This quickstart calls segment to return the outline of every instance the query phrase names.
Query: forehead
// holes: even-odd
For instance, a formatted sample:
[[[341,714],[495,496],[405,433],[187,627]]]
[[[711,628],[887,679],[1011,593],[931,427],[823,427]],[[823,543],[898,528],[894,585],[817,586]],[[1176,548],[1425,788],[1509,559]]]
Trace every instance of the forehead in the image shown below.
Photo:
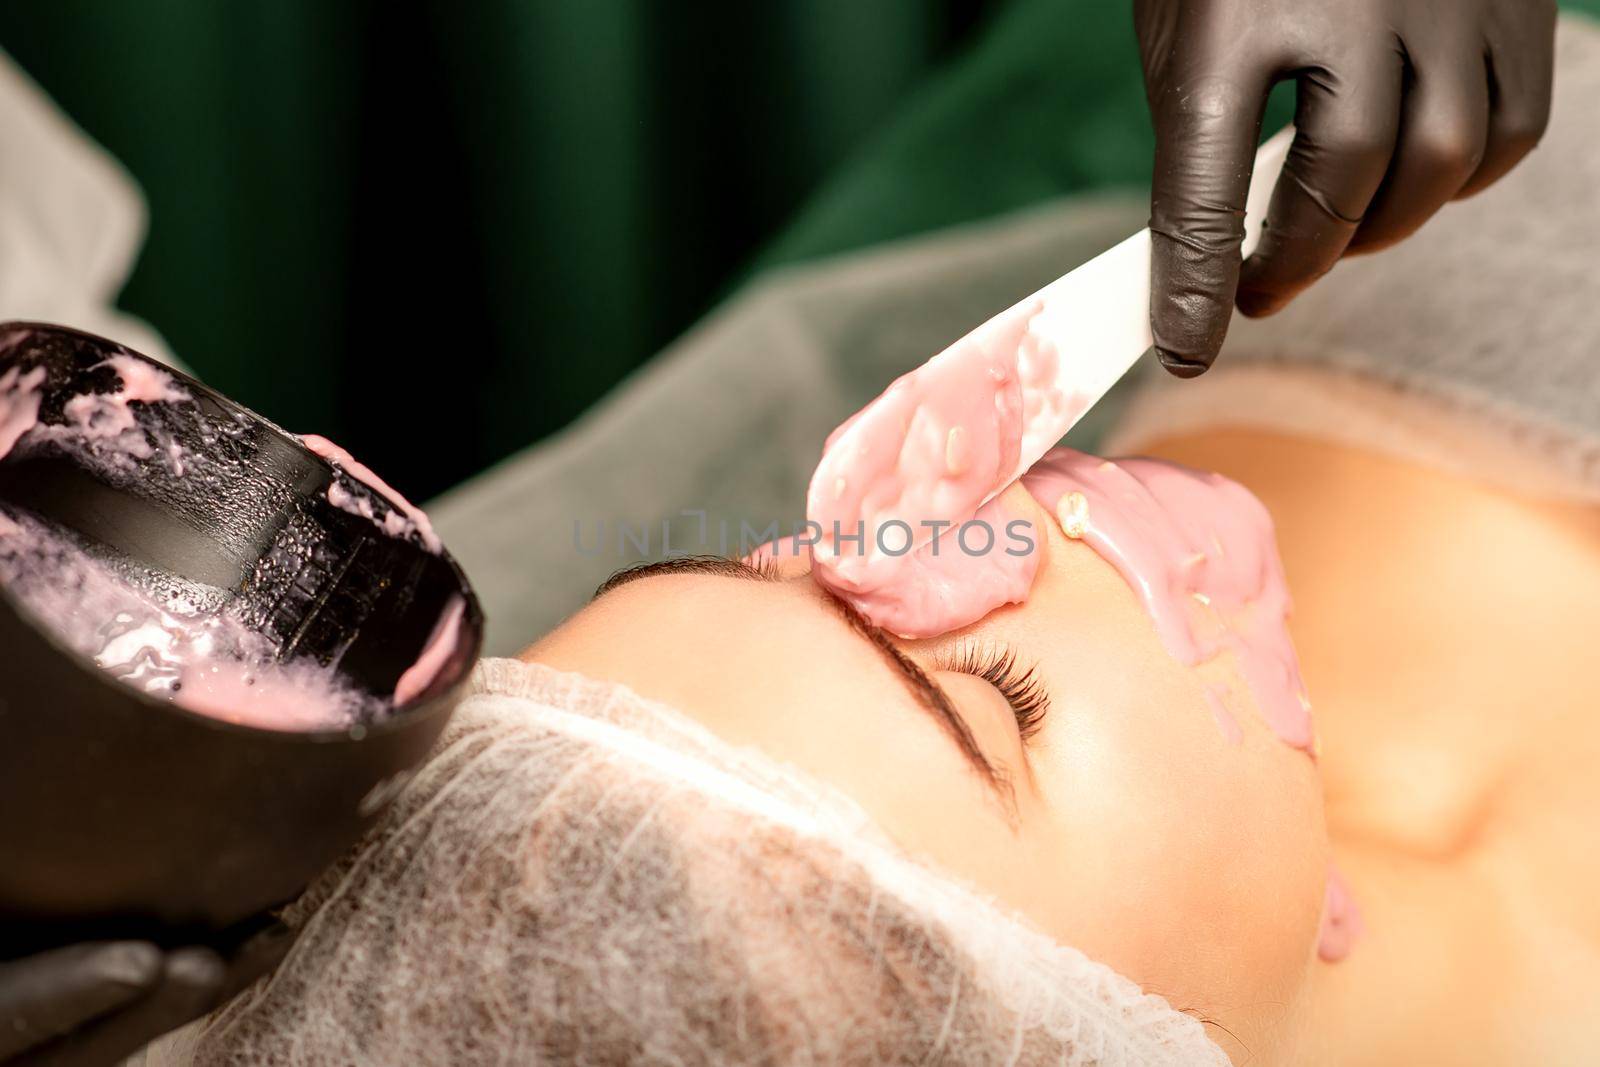
[[[821,699],[839,681],[853,679],[855,685],[898,687],[899,680],[883,661],[881,653],[855,633],[824,593],[803,575],[793,580],[758,580],[722,574],[668,573],[636,578],[605,593],[538,646],[582,645],[587,659],[602,661],[608,673],[695,681],[694,692],[716,702],[733,691],[749,696],[769,694],[775,699],[801,699],[809,686]]]
[[[663,634],[663,638],[710,632],[742,631],[756,617],[773,624],[791,616],[807,605],[810,582],[767,581],[724,573],[668,572],[646,575],[623,582],[597,596],[572,622],[591,616],[604,617],[609,624],[618,625],[626,618],[636,619],[640,624],[659,626],[680,622],[694,628],[683,633]]]

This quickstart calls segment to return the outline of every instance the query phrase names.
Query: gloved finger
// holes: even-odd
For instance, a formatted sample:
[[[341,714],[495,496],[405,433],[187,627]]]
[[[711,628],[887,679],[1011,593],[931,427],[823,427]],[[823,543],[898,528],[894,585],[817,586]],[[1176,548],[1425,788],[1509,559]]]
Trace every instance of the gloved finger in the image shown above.
[[[1483,158],[1458,195],[1464,198],[1480,191],[1508,173],[1539,142],[1549,122],[1554,68],[1555,4],[1546,0],[1528,0],[1515,11],[1515,17],[1503,17],[1492,26],[1487,67],[1491,97],[1488,136]]]
[[[1244,209],[1265,100],[1272,81],[1269,67],[1243,65],[1228,71],[1198,70],[1173,76],[1159,98],[1152,100],[1157,136],[1150,230],[1152,239],[1151,324],[1158,358],[1168,370],[1181,377],[1195,377],[1211,365],[1225,337],[1239,275]]]
[[[217,1004],[226,974],[225,962],[214,952],[204,948],[186,948],[167,953],[158,984],[151,992],[122,1011],[92,1023],[20,1057],[7,1067],[108,1067],[118,1064],[158,1037],[205,1013]]]
[[[1457,55],[1434,45],[1422,54],[1412,51],[1409,84],[1403,102],[1396,150],[1384,180],[1349,246],[1348,252],[1373,251],[1395,243],[1415,232],[1427,219],[1458,194],[1480,165],[1488,137],[1490,102],[1486,67],[1476,63],[1461,64]]]
[[[155,945],[143,942],[83,943],[14,961],[0,963],[0,1061],[70,1031],[106,1013],[131,1002],[153,988],[162,974],[162,954]]]
[[[1240,310],[1249,315],[1271,314],[1335,265],[1354,235],[1390,164],[1398,134],[1403,67],[1400,52],[1381,42],[1366,42],[1367,46],[1336,63],[1302,74],[1298,94],[1296,124],[1297,132],[1272,197],[1260,243],[1242,268],[1237,300]]]

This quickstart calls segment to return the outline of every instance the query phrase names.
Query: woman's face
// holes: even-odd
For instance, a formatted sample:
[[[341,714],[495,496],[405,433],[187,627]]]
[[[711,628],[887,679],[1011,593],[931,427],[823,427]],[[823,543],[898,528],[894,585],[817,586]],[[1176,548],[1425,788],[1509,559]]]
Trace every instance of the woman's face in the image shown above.
[[[752,745],[851,794],[902,847],[1024,914],[1046,932],[1217,1025],[1211,1033],[1236,1055],[1245,1046],[1258,1055],[1286,1039],[1313,956],[1328,860],[1319,781],[1313,760],[1285,744],[1265,725],[1227,656],[1190,669],[1170,657],[1124,579],[1086,545],[1068,538],[1020,486],[1012,486],[1004,503],[1032,522],[1043,559],[1030,599],[938,639],[905,641],[873,629],[810,581],[805,562],[791,559],[765,575],[739,565],[663,564],[617,582],[523,657],[616,682],[689,713],[731,743]],[[1207,682],[1227,684],[1244,737],[1236,742],[1220,727],[1206,695]]]

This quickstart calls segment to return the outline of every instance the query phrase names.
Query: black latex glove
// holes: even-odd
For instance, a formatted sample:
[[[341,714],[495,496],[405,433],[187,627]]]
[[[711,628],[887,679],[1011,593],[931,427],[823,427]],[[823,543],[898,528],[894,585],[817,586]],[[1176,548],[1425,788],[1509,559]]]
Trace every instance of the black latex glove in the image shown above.
[[[4,1067],[108,1067],[123,1061],[156,1038],[219,1006],[280,962],[293,940],[286,928],[275,924],[248,940],[229,959],[208,948],[195,947],[164,951],[150,943],[133,941],[79,944],[0,964],[0,1064]]]
[[[1480,191],[1510,170],[1537,143],[1549,119],[1556,6],[1553,0],[1134,0],[1135,20],[1157,140],[1152,199],[1152,325],[1159,358],[1173,373],[1189,378],[1209,368],[1224,340],[1233,304],[1247,315],[1270,314],[1327,271],[1347,252],[1377,249],[1408,236],[1447,201]],[[1266,99],[1275,82],[1297,79],[1296,138],[1275,189],[1261,243],[1240,269],[1243,212]]]

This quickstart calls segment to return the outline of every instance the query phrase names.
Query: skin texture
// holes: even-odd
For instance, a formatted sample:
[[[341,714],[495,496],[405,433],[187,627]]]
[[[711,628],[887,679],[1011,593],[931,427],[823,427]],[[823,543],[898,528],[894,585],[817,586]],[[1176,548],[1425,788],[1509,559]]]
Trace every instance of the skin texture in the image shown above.
[[[1203,695],[1208,680],[1247,693],[1232,664],[1221,658],[1191,670],[1171,658],[1123,579],[1085,544],[1070,541],[1019,486],[1006,499],[1044,532],[1040,576],[1027,604],[1000,609],[973,626],[935,639],[893,642],[942,686],[983,753],[1008,784],[999,792],[972,767],[877,649],[861,638],[798,560],[786,561],[776,580],[754,581],[711,574],[669,574],[632,580],[605,594],[527,652],[526,658],[622,683],[693,715],[731,742],[754,745],[851,793],[904,848],[985,891],[1050,933],[1213,1022],[1212,1034],[1234,1053],[1268,1050],[1297,1031],[1314,950],[1328,856],[1315,763],[1274,736],[1252,703],[1241,708],[1242,743],[1229,743]],[[1002,693],[980,678],[944,669],[965,648],[1008,647],[1050,693],[1051,708],[1027,741]]]
[[[1379,249],[1407,237],[1448,201],[1476,193],[1502,176],[1536,145],[1549,119],[1556,5],[1547,0],[1135,0],[1135,21],[1157,142],[1152,195],[1152,325],[1159,359],[1174,374],[1191,378],[1211,366],[1224,340],[1233,304],[1250,316],[1276,312],[1348,253]],[[1240,266],[1244,208],[1265,102],[1274,83],[1297,81],[1296,137],[1273,196],[1261,244]]]

